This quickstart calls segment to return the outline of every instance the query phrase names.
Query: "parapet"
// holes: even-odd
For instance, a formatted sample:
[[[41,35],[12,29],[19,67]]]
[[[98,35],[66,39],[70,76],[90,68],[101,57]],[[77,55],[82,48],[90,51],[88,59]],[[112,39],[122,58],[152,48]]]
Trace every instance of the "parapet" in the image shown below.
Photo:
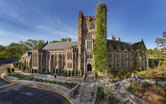
[[[88,16],[90,17],[87,16],[83,18],[87,21],[95,21],[97,19],[93,16]]]

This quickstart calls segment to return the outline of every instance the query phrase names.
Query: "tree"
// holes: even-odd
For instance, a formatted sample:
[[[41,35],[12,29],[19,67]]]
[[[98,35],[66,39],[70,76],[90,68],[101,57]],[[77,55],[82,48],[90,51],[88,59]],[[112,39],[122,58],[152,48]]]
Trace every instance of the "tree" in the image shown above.
[[[158,47],[165,48],[166,48],[166,32],[165,30],[162,34],[162,38],[156,38],[155,43],[156,43]]]
[[[151,49],[147,49],[148,56],[149,55],[153,55],[154,53],[155,52]]]
[[[50,41],[49,43],[56,43],[61,41],[52,40],[54,41]]]
[[[29,39],[25,42],[24,42],[26,46],[30,49],[38,49],[42,47],[45,43],[45,41],[43,40],[35,40]]]
[[[4,46],[0,45],[0,59],[6,59],[19,58],[28,51],[29,51],[35,48],[37,49],[42,47],[45,43],[45,41],[43,40],[35,40],[29,39],[26,41],[19,41],[19,43],[14,43],[14,42],[8,45],[9,46]]]
[[[106,52],[106,38],[104,37],[105,31],[106,24],[105,26],[104,22],[104,18],[105,20],[104,14],[106,7],[106,5],[104,3],[100,2],[99,2],[97,6],[96,15],[96,31],[97,29],[96,35],[96,39],[94,41],[93,54],[94,52],[94,63],[95,71],[96,73],[100,71],[102,72],[105,71],[105,65],[107,65]]]

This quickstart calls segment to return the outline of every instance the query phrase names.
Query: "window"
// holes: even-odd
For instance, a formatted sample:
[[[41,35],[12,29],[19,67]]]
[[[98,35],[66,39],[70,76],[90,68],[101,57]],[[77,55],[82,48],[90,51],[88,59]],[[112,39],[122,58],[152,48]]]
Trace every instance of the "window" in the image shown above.
[[[87,42],[87,49],[92,49],[92,42]]]
[[[87,53],[87,59],[93,59],[93,54],[91,53]]]
[[[108,57],[111,58],[112,58],[112,54],[109,54]]]
[[[87,29],[87,24],[84,24],[84,29]]]
[[[95,24],[93,23],[90,24],[90,29],[95,29]]]
[[[87,36],[87,40],[92,40],[92,34],[90,32]]]
[[[119,56],[119,54],[117,54],[117,59]]]
[[[95,24],[93,24],[92,27],[92,29],[95,29]]]
[[[72,59],[72,53],[67,53],[67,57],[68,61],[70,59]]]
[[[72,63],[67,63],[67,68],[72,68]]]

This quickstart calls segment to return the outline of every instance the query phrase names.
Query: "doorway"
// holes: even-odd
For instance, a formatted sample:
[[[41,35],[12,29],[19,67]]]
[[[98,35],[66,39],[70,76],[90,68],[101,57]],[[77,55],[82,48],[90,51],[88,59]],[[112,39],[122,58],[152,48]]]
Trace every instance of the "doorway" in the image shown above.
[[[92,67],[91,64],[88,64],[87,69],[87,71],[92,71]]]

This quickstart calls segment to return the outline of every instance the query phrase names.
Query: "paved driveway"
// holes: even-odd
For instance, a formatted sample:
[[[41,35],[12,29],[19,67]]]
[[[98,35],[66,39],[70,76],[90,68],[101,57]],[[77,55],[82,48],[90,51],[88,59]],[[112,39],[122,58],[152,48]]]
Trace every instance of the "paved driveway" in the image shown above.
[[[64,97],[61,95],[54,92],[40,89],[33,88],[25,86],[20,85],[7,82],[0,78],[0,104],[70,104],[69,100],[68,100]],[[4,72],[6,67],[8,67],[8,65],[4,66],[0,66],[0,73]]]
[[[0,104],[70,104],[70,103],[67,99],[60,95],[56,93],[49,91],[33,88],[25,86],[21,86],[21,85],[14,84],[4,88],[0,88]]]

